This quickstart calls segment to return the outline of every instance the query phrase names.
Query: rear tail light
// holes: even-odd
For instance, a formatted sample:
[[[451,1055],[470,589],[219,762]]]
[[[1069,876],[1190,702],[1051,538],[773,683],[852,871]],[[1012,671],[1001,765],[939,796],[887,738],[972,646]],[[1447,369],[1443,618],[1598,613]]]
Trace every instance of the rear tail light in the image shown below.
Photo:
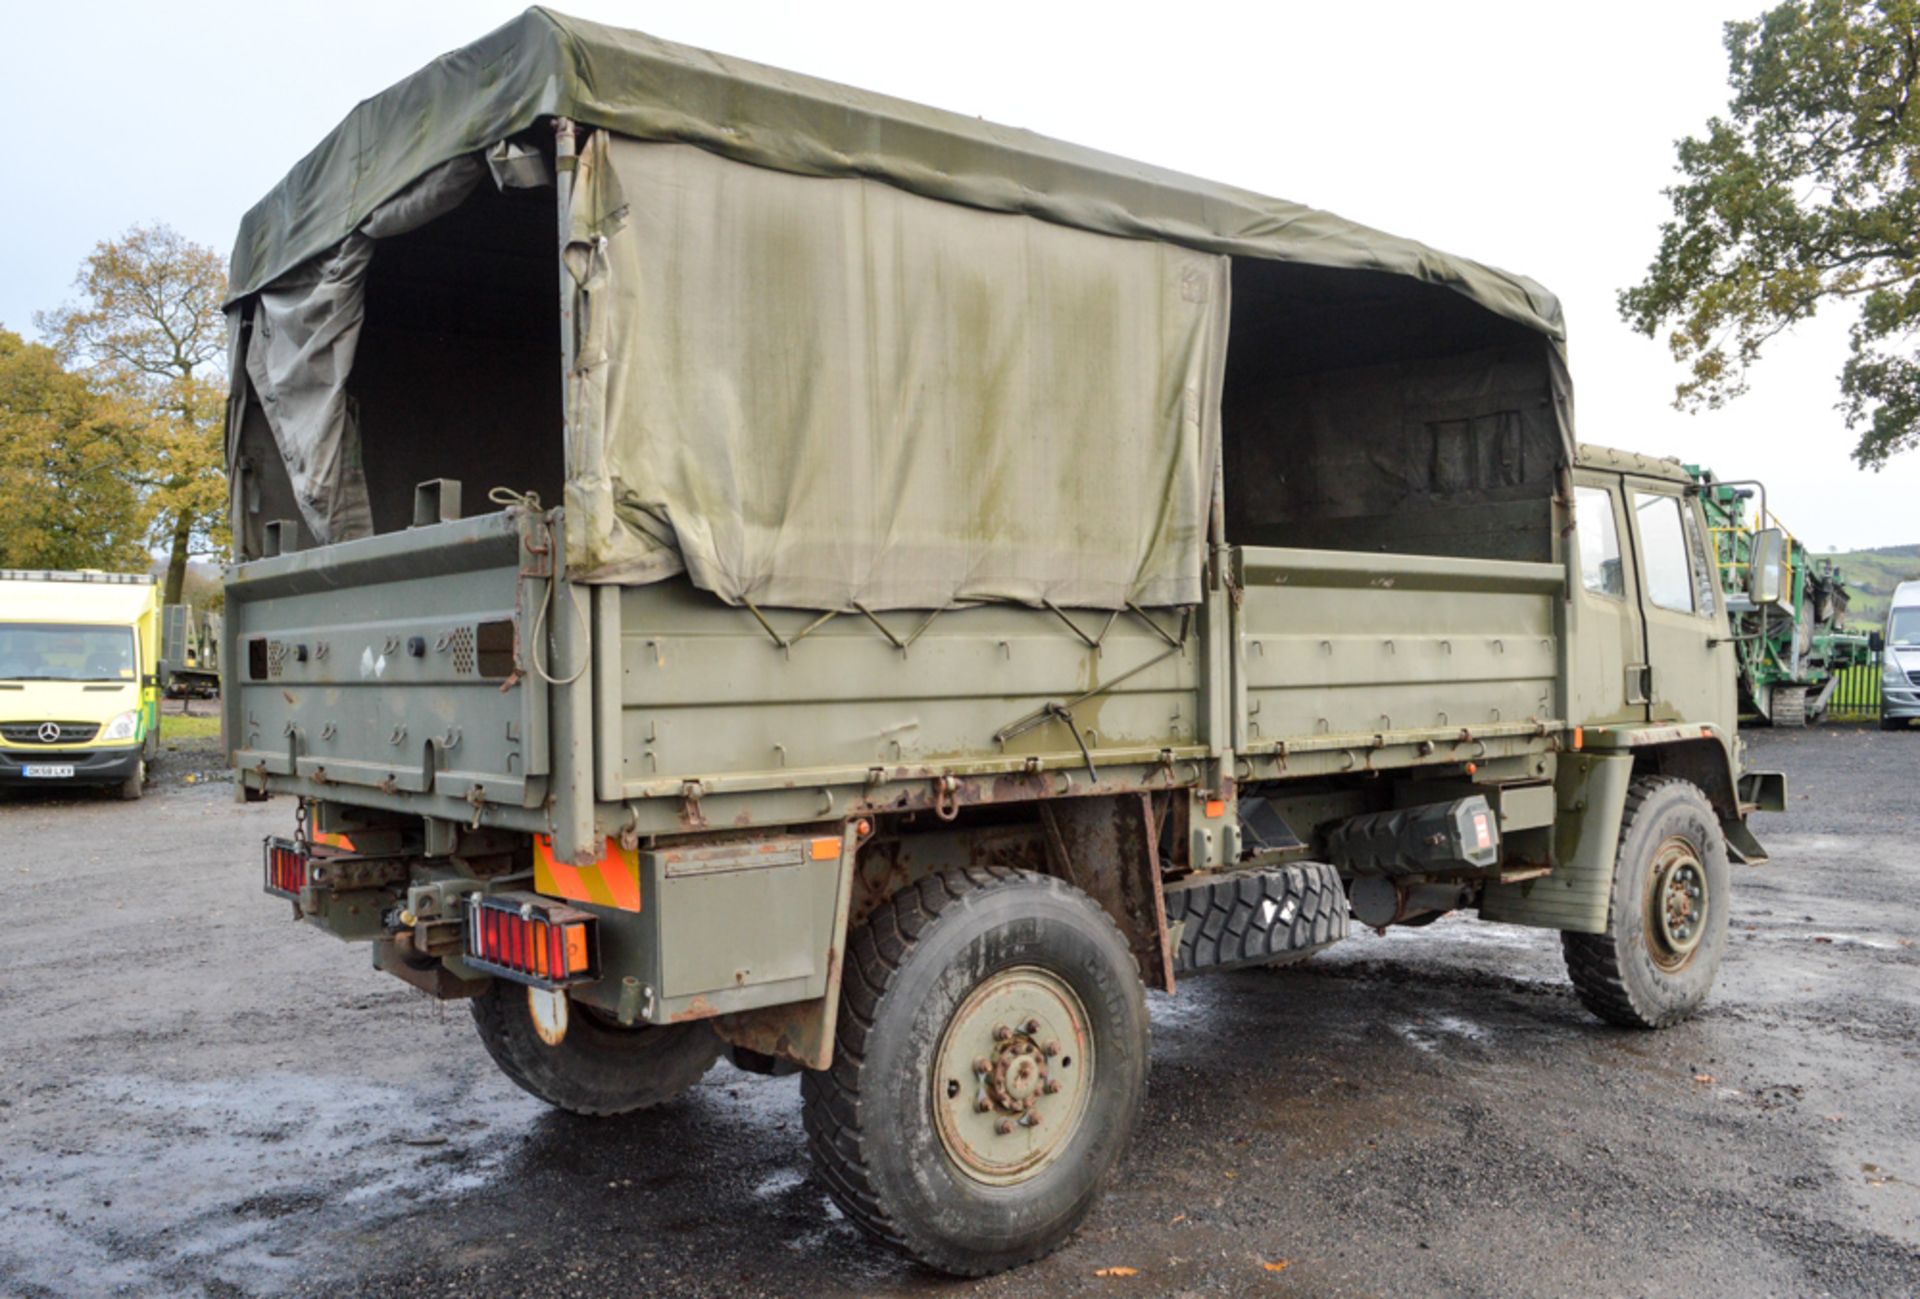
[[[532,893],[507,893],[469,898],[464,959],[468,965],[515,981],[551,990],[599,978],[597,918],[588,913]]]
[[[264,888],[267,893],[297,900],[308,880],[308,857],[299,845],[292,841],[279,838],[268,838],[265,844],[265,867]]]

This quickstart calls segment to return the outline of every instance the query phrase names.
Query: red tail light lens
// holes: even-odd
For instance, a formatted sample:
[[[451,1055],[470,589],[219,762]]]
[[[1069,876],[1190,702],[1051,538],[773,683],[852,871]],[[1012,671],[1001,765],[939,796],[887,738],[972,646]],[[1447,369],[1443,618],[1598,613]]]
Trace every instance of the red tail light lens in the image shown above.
[[[506,893],[469,899],[465,961],[475,967],[512,980],[544,988],[558,988],[594,980],[598,977],[597,917],[532,893]]]
[[[269,838],[265,845],[265,869],[264,888],[267,893],[297,900],[306,885],[308,876],[308,858],[296,843],[285,839]]]

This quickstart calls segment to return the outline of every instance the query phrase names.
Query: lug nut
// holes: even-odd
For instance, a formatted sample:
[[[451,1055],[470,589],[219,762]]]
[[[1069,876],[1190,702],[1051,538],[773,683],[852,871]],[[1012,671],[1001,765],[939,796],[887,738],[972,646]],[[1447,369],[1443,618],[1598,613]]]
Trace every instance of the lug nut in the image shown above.
[[[993,1034],[993,1040],[1002,1042],[1010,1040],[1013,1035],[1012,1030],[1006,1026],[1003,1025],[994,1027]]]
[[[996,1133],[1000,1135],[1009,1135],[1013,1130],[1013,1122],[1011,1119],[1003,1118],[996,1123],[995,1128]]]
[[[1019,1121],[1022,1126],[1031,1127],[1037,1127],[1041,1121],[1041,1116],[1036,1112],[1027,1112]]]
[[[979,1075],[985,1075],[991,1071],[991,1064],[987,1057],[983,1057],[976,1058],[973,1064],[974,1071]]]
[[[992,1107],[991,1101],[986,1096],[980,1096],[975,1103],[975,1108],[977,1112],[985,1113],[990,1111]]]
[[[1037,1034],[1040,1030],[1041,1026],[1038,1020],[1030,1018],[1024,1026],[1024,1030],[1028,1035]]]
[[[1049,1079],[1044,1085],[1043,1089],[1045,1093],[1050,1095],[1059,1093],[1061,1089],[1061,1084],[1056,1080]]]
[[[1057,1041],[1049,1041],[1043,1048],[1045,1055],[1050,1058],[1057,1056],[1060,1052],[1060,1047]]]

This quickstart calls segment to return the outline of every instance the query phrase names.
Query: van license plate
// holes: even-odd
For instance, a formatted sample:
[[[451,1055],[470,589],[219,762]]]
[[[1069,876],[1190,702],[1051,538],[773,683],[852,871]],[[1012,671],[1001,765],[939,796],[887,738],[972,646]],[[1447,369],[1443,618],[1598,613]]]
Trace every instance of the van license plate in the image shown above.
[[[74,776],[75,768],[69,765],[26,764],[23,768],[24,775],[29,778],[70,778]]]

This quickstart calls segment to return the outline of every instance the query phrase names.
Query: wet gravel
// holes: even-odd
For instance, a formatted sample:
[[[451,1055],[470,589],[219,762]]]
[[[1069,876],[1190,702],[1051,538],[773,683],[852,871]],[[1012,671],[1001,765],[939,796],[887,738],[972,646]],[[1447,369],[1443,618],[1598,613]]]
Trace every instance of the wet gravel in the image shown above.
[[[794,1080],[761,1081],[722,1066],[683,1100],[643,1116],[587,1122],[548,1111],[493,1071],[459,1006],[441,1008],[367,968],[364,953],[289,923],[287,906],[258,892],[258,839],[287,827],[291,803],[236,806],[199,744],[168,756],[145,802],[39,795],[0,805],[0,1295],[488,1294],[1047,1295],[1902,1295],[1920,1292],[1920,790],[1920,737],[1830,726],[1799,734],[1750,734],[1753,764],[1790,772],[1792,811],[1756,821],[1774,863],[1736,869],[1735,938],[1716,993],[1701,1017],[1665,1034],[1624,1033],[1591,1020],[1566,988],[1555,935],[1462,919],[1355,939],[1299,968],[1192,979],[1177,999],[1154,997],[1153,1081],[1141,1131],[1106,1200],[1069,1246],[1023,1272],[969,1284],[923,1274],[867,1244],[809,1181]]]

